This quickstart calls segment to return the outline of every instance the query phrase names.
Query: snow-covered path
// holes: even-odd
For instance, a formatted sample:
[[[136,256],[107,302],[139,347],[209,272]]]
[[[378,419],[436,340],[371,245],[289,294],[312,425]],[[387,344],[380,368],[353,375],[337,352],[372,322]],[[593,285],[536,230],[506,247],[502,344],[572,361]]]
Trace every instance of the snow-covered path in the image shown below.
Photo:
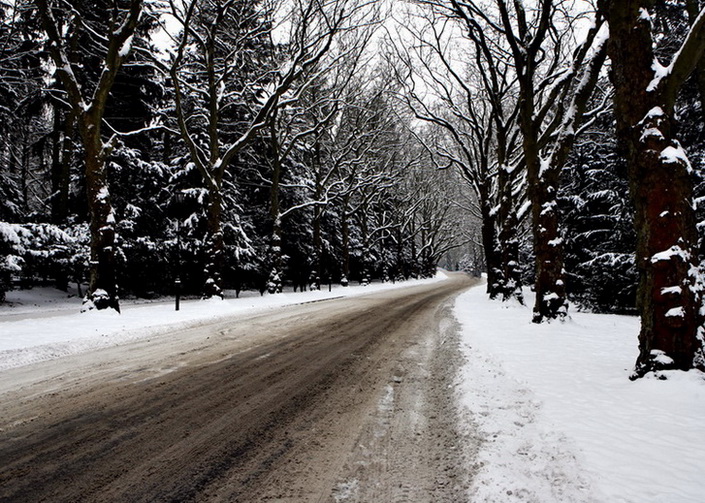
[[[628,377],[637,355],[638,318],[624,316],[598,315],[573,312],[568,322],[539,325],[531,324],[531,308],[488,301],[480,285],[457,298],[455,312],[463,327],[463,350],[467,359],[461,386],[462,399],[468,415],[484,435],[479,461],[482,465],[473,488],[474,502],[538,502],[699,503],[705,500],[705,376],[699,372],[670,372],[666,381],[648,378],[630,382]]]

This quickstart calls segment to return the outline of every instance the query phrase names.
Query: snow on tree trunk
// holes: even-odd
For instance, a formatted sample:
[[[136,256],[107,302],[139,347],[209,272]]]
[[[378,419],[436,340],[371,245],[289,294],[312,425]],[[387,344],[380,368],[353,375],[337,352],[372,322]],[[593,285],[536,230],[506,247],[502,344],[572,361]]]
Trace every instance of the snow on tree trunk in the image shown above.
[[[640,352],[636,366],[636,375],[663,368],[690,369],[701,343],[696,339],[699,325],[698,307],[701,295],[697,283],[697,235],[692,194],[692,174],[685,154],[671,135],[671,119],[657,106],[632,131],[642,138],[633,138],[635,148],[629,163],[630,186],[635,206],[635,225],[637,229],[637,263],[641,273],[638,300],[642,316],[640,339]]]
[[[359,222],[361,235],[361,251],[362,273],[361,284],[366,287],[370,283],[371,253],[370,235],[369,231],[368,220],[369,210],[366,203],[364,204],[361,209]]]
[[[270,125],[270,136],[272,179],[270,191],[270,215],[272,219],[272,234],[269,254],[270,258],[271,269],[267,287],[269,294],[280,293],[283,291],[282,279],[284,261],[282,247],[282,230],[280,196],[280,190],[283,166],[281,160],[281,151],[277,134],[275,121],[273,120]]]
[[[53,6],[46,0],[35,0],[47,38],[50,55],[56,67],[56,73],[62,84],[73,113],[78,119],[85,155],[86,185],[89,210],[91,218],[91,268],[88,298],[98,309],[113,308],[119,311],[115,257],[115,218],[110,201],[106,171],[106,161],[113,146],[112,141],[102,143],[101,127],[107,102],[117,75],[125,59],[129,55],[132,37],[135,33],[142,10],[142,0],[131,0],[124,15],[114,17],[115,29],[106,35],[104,41],[106,51],[99,79],[93,86],[79,83],[74,71],[83,69],[73,67],[66,51],[66,42],[73,39],[73,33],[62,33],[54,17]]]
[[[313,246],[312,269],[311,288],[317,290],[321,290],[321,279],[323,268],[323,247],[321,223],[322,217],[322,209],[318,206],[314,207],[313,230]]]
[[[702,318],[699,312],[702,301],[702,293],[698,276],[697,232],[695,223],[692,173],[686,156],[673,134],[673,102],[675,98],[674,86],[679,86],[687,75],[675,70],[676,58],[672,63],[669,72],[654,58],[651,20],[644,1],[607,2],[601,6],[611,24],[608,50],[612,63],[611,77],[615,87],[615,112],[618,138],[627,158],[631,195],[635,210],[635,225],[637,236],[637,264],[640,274],[638,305],[641,315],[641,330],[639,336],[639,352],[633,377],[641,377],[652,370],[705,368],[703,356]],[[703,48],[692,54],[683,52],[686,43],[676,57],[685,56],[693,63],[699,59]]]
[[[101,136],[101,126],[106,105],[117,74],[129,52],[127,41],[133,38],[142,9],[141,0],[132,0],[123,20],[118,20],[118,26],[106,38],[106,53],[100,78],[91,91],[79,84],[65,49],[66,40],[72,38],[61,33],[52,12],[52,8],[46,0],[36,0],[46,35],[50,41],[50,53],[72,109],[79,121],[85,156],[86,184],[88,204],[91,220],[91,267],[89,291],[87,297],[98,309],[113,308],[119,311],[115,263],[115,219],[109,196],[106,168],[106,161],[112,147],[109,143],[104,145]]]
[[[504,164],[506,156],[502,154],[499,164],[498,184],[499,188],[499,202],[497,216],[500,225],[499,242],[502,282],[501,293],[503,302],[514,298],[523,305],[523,298],[521,280],[521,272],[519,268],[519,242],[517,236],[517,230],[519,226],[515,198],[513,194],[512,174],[508,167]]]
[[[350,225],[349,221],[350,215],[348,210],[349,204],[349,196],[345,196],[343,202],[343,206],[341,214],[341,240],[342,250],[341,285],[345,287],[349,285],[350,263]]]
[[[313,209],[313,240],[312,275],[310,283],[311,288],[317,290],[321,290],[321,285],[323,270],[323,255],[324,253],[323,246],[322,223],[324,210],[322,206],[317,204]],[[322,182],[321,157],[321,146],[319,141],[316,141],[313,162],[318,169],[315,170],[315,184],[314,201],[322,201],[323,195],[324,190]]]
[[[206,263],[204,271],[205,281],[203,291],[203,298],[223,297],[222,286],[222,273],[224,265],[224,238],[222,228],[222,193],[217,187],[216,189],[209,189],[208,197],[207,216]]]
[[[497,250],[497,244],[495,223],[495,219],[488,199],[483,198],[480,204],[481,216],[482,220],[481,227],[481,235],[485,256],[487,279],[487,285],[486,289],[487,293],[491,299],[496,299],[501,292],[502,283],[500,256]]]
[[[563,277],[562,245],[558,233],[558,217],[556,201],[558,175],[542,169],[540,140],[541,132],[540,110],[545,106],[554,106],[554,102],[540,103],[539,83],[535,79],[541,75],[540,66],[551,58],[545,58],[547,50],[543,45],[552,38],[549,34],[557,25],[558,21],[554,17],[558,11],[550,0],[537,1],[534,23],[529,22],[522,1],[513,3],[502,1],[497,3],[505,37],[510,48],[519,86],[519,104],[518,123],[522,138],[522,146],[526,168],[532,216],[532,234],[534,239],[536,300],[532,319],[535,323],[566,317],[568,305]],[[554,53],[562,48],[559,44],[551,49]],[[561,64],[556,58],[555,64]],[[511,11],[511,4],[516,11]]]
[[[90,215],[91,242],[90,249],[90,279],[87,298],[98,309],[112,308],[119,312],[119,305],[115,257],[115,218],[110,199],[107,180],[105,161],[102,154],[102,145],[98,134],[92,133],[97,129],[95,124],[88,122],[83,125],[86,165],[85,169],[87,198]]]
[[[533,98],[527,96],[533,96],[533,82],[529,79],[524,79],[521,94],[522,105],[520,109],[519,120],[523,138],[523,149],[527,172],[532,219],[532,234],[534,242],[535,266],[535,288],[536,298],[533,310],[533,323],[540,323],[546,320],[559,319],[566,317],[568,305],[563,277],[563,249],[559,234],[557,204],[556,200],[560,171],[545,169],[540,157],[538,143],[539,133],[534,118]]]
[[[73,147],[72,137],[74,133],[75,117],[70,113],[61,111],[57,105],[54,109],[54,134],[52,150],[52,166],[51,181],[52,185],[51,208],[52,222],[57,225],[64,224],[68,218],[69,208],[70,173],[70,163]],[[62,120],[64,129],[62,132]]]
[[[695,72],[695,76],[697,83],[697,92],[698,92],[701,110],[701,114],[705,117],[705,61],[700,61],[696,67]],[[699,0],[686,0],[686,8],[691,25],[696,21],[700,10]]]
[[[282,233],[280,217],[276,216],[273,226],[270,249],[270,262],[271,266],[270,273],[267,284],[267,289],[270,294],[282,293],[283,289],[283,281],[282,277],[283,273],[284,259],[282,249],[282,242],[281,235]]]
[[[536,280],[535,285],[536,299],[533,314],[533,321],[537,323],[547,320],[566,317],[567,311],[567,300],[563,274],[563,248],[559,230],[559,218],[556,197],[558,189],[558,178],[559,172],[537,173],[535,169],[529,171],[529,178],[532,209],[532,228],[534,243]]]

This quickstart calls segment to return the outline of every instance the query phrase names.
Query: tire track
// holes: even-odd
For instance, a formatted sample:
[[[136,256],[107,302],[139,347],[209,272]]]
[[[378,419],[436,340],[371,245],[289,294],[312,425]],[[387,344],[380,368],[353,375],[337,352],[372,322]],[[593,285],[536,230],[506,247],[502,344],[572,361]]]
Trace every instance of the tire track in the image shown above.
[[[39,364],[32,369],[37,379],[27,379],[27,369],[15,369],[24,384],[0,394],[0,502],[179,501],[330,501],[347,453],[353,452],[358,433],[375,409],[402,352],[420,336],[418,330],[445,300],[469,285],[461,276],[438,284],[389,291],[369,296],[296,306],[271,313],[218,322],[77,358]]]

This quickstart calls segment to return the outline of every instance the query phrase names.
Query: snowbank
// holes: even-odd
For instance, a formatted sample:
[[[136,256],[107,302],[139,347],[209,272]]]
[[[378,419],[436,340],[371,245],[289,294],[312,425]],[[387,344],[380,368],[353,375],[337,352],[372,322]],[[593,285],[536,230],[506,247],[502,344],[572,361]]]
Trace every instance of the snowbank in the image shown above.
[[[474,502],[574,502],[583,501],[637,503],[664,502],[693,503],[705,501],[705,376],[697,371],[669,373],[667,381],[645,378],[632,383],[628,378],[637,355],[638,318],[573,312],[568,322],[537,325],[531,323],[531,308],[488,301],[481,286],[459,296],[454,310],[462,326],[462,348],[467,359],[460,388],[467,420],[479,428],[478,474],[471,489]]]
[[[207,301],[191,300],[182,301],[180,311],[175,311],[173,301],[150,304],[133,304],[125,302],[121,304],[122,315],[110,310],[79,313],[80,300],[66,298],[41,289],[12,293],[16,307],[0,307],[0,370],[2,370],[118,344],[225,317],[296,304],[334,298],[361,295],[388,289],[410,286],[443,280],[448,277],[441,271],[434,278],[423,280],[413,280],[397,283],[376,283],[366,286],[333,287],[331,292],[327,290],[259,296],[245,296],[239,299],[222,300],[216,299]]]

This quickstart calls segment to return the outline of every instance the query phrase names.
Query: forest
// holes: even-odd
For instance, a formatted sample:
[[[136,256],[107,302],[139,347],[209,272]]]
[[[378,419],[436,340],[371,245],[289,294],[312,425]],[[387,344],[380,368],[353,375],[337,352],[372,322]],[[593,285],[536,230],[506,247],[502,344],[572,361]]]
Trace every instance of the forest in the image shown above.
[[[389,281],[432,276],[439,265],[487,275],[487,294],[495,300],[523,302],[527,286],[535,293],[534,323],[565,319],[572,308],[641,316],[640,353],[633,377],[667,368],[705,368],[703,320],[703,118],[705,98],[705,14],[699,0],[652,1],[496,0],[96,0],[0,0],[0,302],[11,289],[77,284],[87,308],[119,310],[119,298],[170,296],[176,291],[208,298],[248,289],[275,294],[286,286],[302,290],[352,282]]]

